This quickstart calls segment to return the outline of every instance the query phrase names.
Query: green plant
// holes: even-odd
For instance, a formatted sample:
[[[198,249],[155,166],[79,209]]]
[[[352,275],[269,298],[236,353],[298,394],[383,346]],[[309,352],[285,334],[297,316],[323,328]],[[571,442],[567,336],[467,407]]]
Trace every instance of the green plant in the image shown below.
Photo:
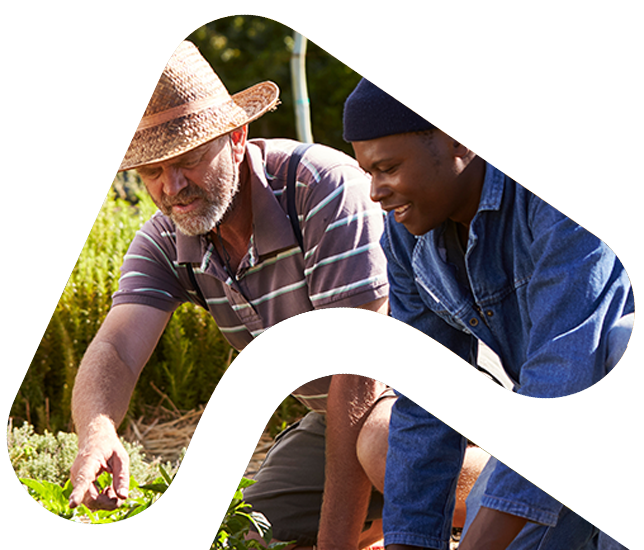
[[[135,515],[148,508],[169,486],[180,464],[180,460],[175,464],[166,463],[165,465],[147,461],[140,445],[121,440],[130,458],[130,485],[129,498],[118,509],[110,511],[91,511],[83,505],[73,509],[69,507],[69,500],[72,490],[70,478],[70,469],[78,449],[77,434],[60,432],[55,436],[47,431],[43,434],[35,434],[33,426],[25,423],[19,428],[11,428],[11,421],[7,433],[9,456],[17,476],[32,497],[48,510],[61,517],[75,521],[91,523],[107,523],[121,520]],[[112,478],[109,473],[103,472],[95,482],[100,491],[111,484]]]
[[[62,486],[69,477],[70,469],[78,450],[78,439],[75,433],[59,432],[55,435],[47,431],[43,434],[34,433],[34,427],[25,422],[21,427],[13,427],[11,420],[7,430],[7,439],[9,458],[18,478],[30,478],[44,481]],[[148,483],[157,476],[157,463],[148,461],[141,445],[120,439],[130,458],[130,473],[141,483]],[[164,467],[171,470],[176,469],[177,465],[165,464]]]
[[[243,500],[243,489],[256,482],[247,478],[242,478],[211,546],[211,550],[240,550],[253,549],[260,550],[266,548],[273,550],[281,550],[293,542],[271,542],[272,536],[272,527],[264,515],[252,510],[251,506]],[[263,543],[257,540],[246,538],[250,531],[253,526],[262,539]]]
[[[89,510],[85,505],[81,505],[76,508],[69,508],[69,498],[73,488],[69,478],[63,485],[42,480],[27,478],[20,478],[21,483],[26,487],[30,495],[49,511],[61,517],[74,521],[96,524],[111,523],[131,517],[143,511],[153,504],[168,487],[172,479],[160,464],[158,467],[162,475],[149,484],[140,486],[133,476],[130,480],[130,496],[120,507],[114,510]],[[100,491],[111,484],[112,476],[105,472],[95,482]]]

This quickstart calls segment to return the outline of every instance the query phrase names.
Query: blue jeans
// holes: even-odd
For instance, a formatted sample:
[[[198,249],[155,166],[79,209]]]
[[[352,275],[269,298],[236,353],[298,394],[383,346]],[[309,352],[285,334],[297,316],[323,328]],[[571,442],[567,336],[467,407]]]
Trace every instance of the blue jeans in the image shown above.
[[[383,524],[386,545],[397,543],[440,550],[448,550],[455,491],[466,443],[465,438],[401,394],[396,404],[390,421],[389,444],[385,482]],[[463,537],[481,505],[526,518],[528,523],[507,550],[616,550],[624,548],[543,491],[496,460],[491,459],[470,493],[467,503],[467,515]],[[633,314],[616,323],[607,335],[604,374],[613,368],[626,348],[633,323]]]
[[[453,514],[457,483],[467,443],[465,438],[401,394],[396,402],[398,414],[392,415],[390,420],[389,441],[385,475],[383,519],[384,545],[399,544],[439,550],[449,550]],[[432,434],[432,445],[428,446],[426,434]]]
[[[528,522],[506,550],[604,550],[625,548],[623,546],[604,534],[596,527],[574,512],[535,487],[543,495],[537,496],[538,504],[532,508],[541,508],[545,518],[558,508],[559,511],[554,522],[540,523]],[[462,538],[466,537],[468,529],[483,503],[496,499],[500,501],[498,485],[493,480],[500,473],[508,483],[514,476],[520,485],[529,482],[499,462],[494,458],[490,458],[467,498],[467,513]],[[522,499],[514,500],[511,495],[507,500],[507,506],[523,507]],[[492,492],[496,495],[491,497]]]

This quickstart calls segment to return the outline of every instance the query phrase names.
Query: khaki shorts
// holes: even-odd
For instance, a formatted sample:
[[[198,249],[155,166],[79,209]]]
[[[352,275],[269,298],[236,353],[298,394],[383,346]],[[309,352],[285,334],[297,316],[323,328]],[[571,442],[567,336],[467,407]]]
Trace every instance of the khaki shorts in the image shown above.
[[[262,465],[254,478],[257,482],[245,490],[244,495],[245,501],[252,505],[253,509],[264,514],[273,526],[273,538],[283,541],[295,541],[302,546],[316,545],[324,482],[325,456],[325,417],[315,412],[309,412],[305,417],[287,428],[277,436],[274,444],[268,452]],[[383,496],[374,488],[366,521],[365,528],[369,527],[371,522],[382,517]]]

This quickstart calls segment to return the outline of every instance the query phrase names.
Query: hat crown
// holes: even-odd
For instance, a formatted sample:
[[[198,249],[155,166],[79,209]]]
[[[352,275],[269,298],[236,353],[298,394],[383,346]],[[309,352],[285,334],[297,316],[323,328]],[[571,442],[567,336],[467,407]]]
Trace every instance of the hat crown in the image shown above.
[[[207,142],[240,128],[276,107],[279,101],[279,88],[275,83],[268,81],[257,84],[231,96],[220,79],[192,42],[183,41],[165,67],[118,171],[133,169],[143,165],[164,161],[178,156]]]
[[[144,114],[145,117],[204,98],[221,98],[221,104],[231,100],[230,95],[222,82],[198,50],[192,43],[184,41],[175,52],[165,68],[161,76]]]

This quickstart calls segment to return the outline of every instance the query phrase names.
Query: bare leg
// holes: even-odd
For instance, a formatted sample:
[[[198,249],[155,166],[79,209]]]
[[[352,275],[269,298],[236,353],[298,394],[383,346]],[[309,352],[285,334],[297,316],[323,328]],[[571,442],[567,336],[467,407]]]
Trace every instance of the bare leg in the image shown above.
[[[459,528],[464,526],[466,515],[466,499],[476,480],[490,457],[488,453],[476,446],[472,446],[467,448],[462,469],[458,480],[456,496],[456,504],[453,519],[453,526]]]
[[[364,423],[358,438],[356,452],[359,460],[368,477],[376,489],[382,493],[384,492],[384,483],[386,459],[388,447],[388,430],[392,407],[395,401],[395,397],[389,397],[381,400],[376,404]]]

